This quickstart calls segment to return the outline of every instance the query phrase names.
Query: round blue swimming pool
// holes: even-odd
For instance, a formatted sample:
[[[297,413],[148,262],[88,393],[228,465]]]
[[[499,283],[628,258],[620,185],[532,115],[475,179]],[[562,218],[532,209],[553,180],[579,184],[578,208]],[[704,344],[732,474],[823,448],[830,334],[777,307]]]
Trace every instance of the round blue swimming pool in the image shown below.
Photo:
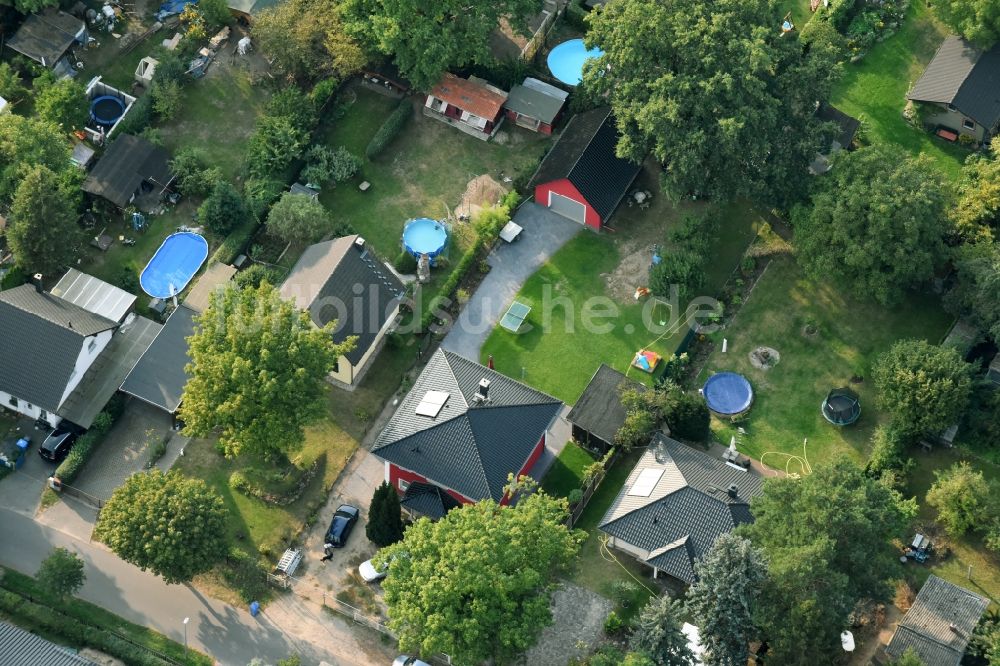
[[[427,254],[432,260],[444,250],[447,244],[448,232],[444,224],[429,218],[419,218],[410,221],[405,225],[402,238],[405,249],[418,259],[422,254]]]
[[[140,285],[147,294],[155,298],[165,299],[181,293],[208,257],[208,244],[205,238],[198,234],[189,232],[174,233],[166,238],[140,274]]]
[[[553,76],[560,81],[569,85],[577,85],[581,82],[584,64],[588,59],[601,57],[603,53],[602,49],[594,48],[587,50],[582,39],[574,39],[562,43],[551,50],[547,58],[548,67]]]
[[[735,415],[743,413],[751,406],[753,399],[753,390],[748,380],[740,374],[729,372],[718,372],[707,379],[702,390],[707,405],[711,411],[721,415]]]

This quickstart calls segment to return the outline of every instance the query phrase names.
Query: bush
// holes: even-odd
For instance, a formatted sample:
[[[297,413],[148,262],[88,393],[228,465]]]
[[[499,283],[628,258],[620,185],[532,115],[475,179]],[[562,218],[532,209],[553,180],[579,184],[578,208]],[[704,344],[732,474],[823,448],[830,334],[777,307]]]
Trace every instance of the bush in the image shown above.
[[[305,132],[311,132],[315,127],[318,121],[318,117],[315,104],[311,98],[299,88],[292,86],[283,89],[275,93],[268,101],[265,108],[265,114],[269,116],[287,118],[295,128]]]
[[[577,0],[573,0],[566,6],[565,19],[568,25],[581,32],[586,33],[589,28],[585,20],[587,13]]]
[[[267,572],[256,557],[239,549],[233,549],[227,559],[227,565],[222,569],[223,578],[237,590],[243,600],[248,603],[257,600],[266,599],[269,593],[267,585]]]
[[[612,585],[612,599],[623,608],[628,608],[638,592],[640,588],[636,583],[630,580],[617,580]]]
[[[626,627],[626,623],[615,611],[611,611],[608,615],[604,623],[604,631],[609,635],[614,636],[624,631]]]
[[[250,178],[244,182],[244,197],[250,212],[256,219],[261,221],[266,218],[269,208],[281,195],[285,188],[285,184],[280,181],[268,178]]]
[[[384,150],[389,143],[400,133],[414,112],[411,103],[408,99],[404,99],[378,130],[370,141],[366,149],[366,155],[369,159],[373,159]]]
[[[243,251],[256,231],[259,224],[254,220],[249,220],[233,230],[225,240],[220,245],[212,256],[212,262],[217,262],[227,264],[231,264]]]
[[[315,144],[307,151],[305,156],[307,163],[301,173],[301,177],[306,183],[317,184],[329,181],[338,182],[343,182],[354,176],[361,167],[361,159],[351,153],[343,146],[334,149],[321,144]]]
[[[575,488],[568,493],[567,498],[568,501],[571,506],[578,504],[583,501],[583,491],[579,488]]]
[[[326,104],[336,91],[340,84],[339,80],[335,78],[327,78],[316,83],[310,92],[309,95],[315,109],[319,112]]]
[[[207,155],[200,148],[192,147],[186,147],[177,152],[170,164],[179,191],[186,196],[204,196],[210,193],[216,185],[222,178],[221,170],[217,168],[209,168]]]
[[[682,439],[690,441],[703,441],[709,437],[710,415],[707,407],[703,399],[692,393],[677,390],[677,399],[673,409],[664,415],[667,424],[674,435]]]
[[[146,94],[137,98],[128,113],[120,122],[116,130],[116,135],[120,136],[123,134],[140,134],[151,123],[154,113],[152,95]]]
[[[122,409],[117,403],[113,405],[110,401],[107,407],[96,417],[91,427],[85,434],[81,435],[65,459],[55,470],[54,475],[64,483],[71,483],[78,475],[97,446],[103,441],[103,437],[111,428],[120,415]]]
[[[244,200],[237,190],[228,181],[219,181],[213,189],[211,194],[201,205],[198,209],[198,221],[217,234],[224,235],[248,218],[248,212]]]
[[[271,267],[261,264],[253,264],[247,268],[238,272],[234,277],[234,281],[240,288],[257,288],[261,282],[266,281],[273,285],[279,284],[280,276],[277,270]]]
[[[401,274],[408,275],[416,273],[418,266],[417,260],[410,252],[403,250],[397,257],[394,263],[394,268]]]
[[[241,471],[237,470],[231,474],[228,481],[228,485],[231,489],[242,493],[246,493],[250,486],[249,482],[245,476]]]

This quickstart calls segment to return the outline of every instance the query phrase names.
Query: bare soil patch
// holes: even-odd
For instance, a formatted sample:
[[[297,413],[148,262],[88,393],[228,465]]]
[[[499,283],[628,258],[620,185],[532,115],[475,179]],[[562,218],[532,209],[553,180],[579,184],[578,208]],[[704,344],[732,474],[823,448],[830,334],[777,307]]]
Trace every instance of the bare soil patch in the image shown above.
[[[496,204],[507,193],[508,189],[487,173],[476,177],[469,181],[460,201],[455,210],[455,215],[465,215],[471,217],[475,216],[482,208]]]

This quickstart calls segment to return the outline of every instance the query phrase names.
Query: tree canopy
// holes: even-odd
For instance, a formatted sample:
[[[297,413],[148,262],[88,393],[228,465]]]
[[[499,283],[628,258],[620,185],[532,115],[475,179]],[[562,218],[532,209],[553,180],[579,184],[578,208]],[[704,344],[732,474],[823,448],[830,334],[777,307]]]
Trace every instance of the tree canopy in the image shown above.
[[[50,169],[42,164],[27,168],[15,192],[5,235],[17,264],[31,273],[38,272],[52,276],[72,262],[79,250],[80,229],[77,225],[76,193],[67,192],[66,186]]]
[[[993,0],[941,0],[934,5],[938,16],[954,30],[967,39],[984,48],[988,48],[1000,39],[1000,4]]]
[[[525,33],[527,19],[542,9],[541,0],[500,0],[470,3],[463,0],[440,0],[430,3],[420,0],[346,0],[344,4],[352,30],[358,37],[379,51],[392,56],[402,75],[411,81],[418,90],[428,90],[439,80],[445,71],[474,64],[488,64],[492,59],[489,48],[489,35],[506,19],[517,32]]]
[[[82,587],[86,579],[83,560],[75,553],[61,547],[53,549],[43,561],[35,577],[41,588],[53,596],[60,599],[72,596]]]
[[[711,657],[710,663],[720,666],[745,666],[749,658],[749,642],[759,634],[754,617],[767,577],[767,565],[763,554],[747,539],[732,532],[719,537],[704,558],[696,564],[697,581],[688,591],[687,608],[700,630],[700,643]]]
[[[900,340],[878,358],[872,370],[878,406],[890,414],[893,427],[903,433],[918,435],[937,433],[958,422],[969,401],[972,387],[970,367],[954,349],[930,344],[922,340]]]
[[[957,272],[958,279],[946,298],[948,305],[960,314],[969,317],[973,323],[986,332],[995,340],[1000,340],[1000,299],[995,297],[1000,291],[1000,245],[996,242],[964,243],[953,251],[953,262]]]
[[[185,582],[209,569],[226,554],[225,536],[228,513],[221,497],[201,480],[187,478],[175,470],[165,474],[155,469],[147,473],[134,474],[115,490],[100,514],[93,534],[124,560],[163,577],[167,583]]]
[[[266,220],[266,225],[268,232],[288,242],[311,242],[323,235],[331,226],[330,217],[323,205],[315,198],[302,194],[286,192],[272,207]]]
[[[992,488],[981,471],[974,470],[968,462],[961,461],[944,470],[935,470],[935,480],[926,496],[927,503],[938,511],[937,518],[952,536],[962,536],[968,531],[982,527],[990,516]]]
[[[811,665],[840,651],[839,633],[847,625],[847,616],[860,598],[887,599],[890,592],[889,580],[897,575],[898,553],[891,540],[901,536],[917,509],[914,501],[903,500],[898,493],[868,476],[855,464],[845,458],[818,467],[810,475],[800,478],[787,477],[766,480],[763,493],[750,503],[755,523],[739,528],[768,558],[769,573],[756,617],[776,663]]]
[[[198,209],[198,217],[200,222],[216,233],[224,235],[236,226],[246,221],[249,216],[249,212],[243,198],[233,185],[227,181],[221,180],[216,183],[208,198],[204,200]]]
[[[636,621],[634,630],[630,638],[630,648],[636,653],[648,657],[655,666],[694,666],[694,656],[688,645],[688,639],[681,629],[683,607],[681,603],[666,594],[652,597],[640,613]]]
[[[255,289],[241,289],[233,285],[211,295],[207,309],[197,319],[196,333],[188,339],[191,362],[187,369],[190,374],[180,412],[188,434],[201,437],[217,431],[227,455],[234,456],[244,452],[270,457],[289,453],[302,443],[305,425],[320,417],[325,406],[326,378],[339,356],[350,350],[357,340],[353,337],[338,345],[331,340],[332,323],[322,330],[313,326],[308,312],[296,310],[293,302],[282,300],[276,289],[265,281]]]
[[[885,304],[898,303],[907,288],[932,277],[944,254],[943,234],[948,198],[942,178],[926,157],[913,158],[894,148],[873,146],[838,155],[832,171],[820,180],[809,204],[796,206],[791,214],[799,260],[812,278],[826,282],[835,282],[842,288]]]
[[[89,117],[89,104],[83,84],[72,78],[64,78],[54,81],[47,81],[42,84],[35,98],[35,109],[39,118],[52,123],[61,129],[63,134],[75,129],[83,128]]]
[[[557,574],[571,567],[584,534],[566,529],[567,502],[538,492],[523,496],[515,507],[499,506],[490,500],[455,508],[436,523],[422,517],[407,529],[403,541],[381,550],[376,560],[377,567],[389,562],[389,574],[382,584],[389,611],[389,625],[399,638],[400,650],[427,655],[444,652],[457,663],[477,663],[489,659],[504,663],[533,645],[543,627],[551,622],[550,596]]]
[[[958,187],[958,197],[956,205],[952,210],[952,216],[958,232],[963,236],[970,239],[993,239],[1000,224],[1000,137],[995,137],[991,144],[991,154],[972,154],[966,161]]]
[[[829,48],[805,48],[795,34],[780,36],[781,13],[776,0],[675,0],[618,0],[589,15],[588,45],[601,47],[605,55],[585,66],[583,88],[592,99],[608,98],[622,134],[617,154],[640,162],[649,152],[664,165],[663,182],[666,190],[676,197],[696,194],[718,199],[748,197],[782,205],[796,198],[806,178],[808,166],[832,135],[832,127],[815,118],[815,101],[825,100],[839,71],[835,55]]]
[[[399,541],[403,538],[403,524],[399,497],[394,487],[387,482],[383,482],[376,489],[370,504],[366,526],[366,534],[368,539],[380,547],[388,546]]]
[[[63,176],[60,180],[67,180],[65,175],[70,169],[70,149],[58,127],[50,122],[35,118],[29,118],[12,113],[0,115],[0,202],[9,202],[22,179],[27,168],[34,166],[45,166],[54,173]]]
[[[367,60],[361,48],[345,28],[341,3],[324,0],[287,0],[259,12],[255,17],[250,33],[264,52],[273,57],[277,66],[288,74],[301,79],[315,79],[329,74],[343,79],[360,69]]]

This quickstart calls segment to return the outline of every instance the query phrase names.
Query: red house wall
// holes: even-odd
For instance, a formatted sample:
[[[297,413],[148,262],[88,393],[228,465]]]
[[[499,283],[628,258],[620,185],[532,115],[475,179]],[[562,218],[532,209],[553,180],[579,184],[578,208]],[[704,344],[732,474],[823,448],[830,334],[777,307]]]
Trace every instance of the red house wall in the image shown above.
[[[545,435],[543,434],[537,445],[529,456],[525,463],[515,476],[516,479],[527,474],[541,456],[544,450],[545,444]],[[509,498],[506,494],[500,502],[501,505],[505,505],[509,503]]]
[[[552,124],[540,123],[535,131],[545,135],[551,135],[553,129]],[[511,123],[516,123],[519,114],[513,110],[507,109],[505,112],[506,117]],[[557,120],[558,116],[553,121],[554,124]]]
[[[537,185],[535,191],[535,202],[543,206],[548,206],[549,198],[549,192],[554,192],[586,205],[585,224],[595,230],[600,230],[602,223],[601,217],[571,182],[567,179],[561,179]]]

